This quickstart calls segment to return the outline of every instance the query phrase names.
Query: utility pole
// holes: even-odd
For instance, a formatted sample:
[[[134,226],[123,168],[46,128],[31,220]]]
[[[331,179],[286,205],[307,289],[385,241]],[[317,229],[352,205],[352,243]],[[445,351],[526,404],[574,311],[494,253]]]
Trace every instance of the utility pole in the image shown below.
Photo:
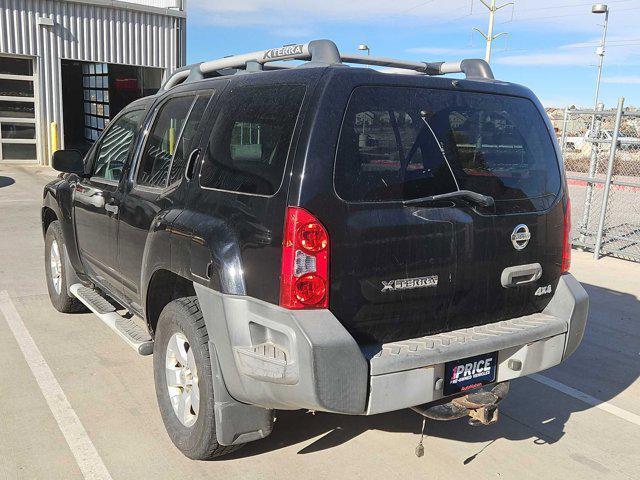
[[[484,37],[486,41],[486,49],[485,60],[488,64],[490,62],[491,54],[492,42],[499,37],[508,33],[506,32],[501,32],[497,34],[493,35],[495,12],[505,7],[510,5],[514,5],[514,3],[510,2],[497,6],[496,5],[496,0],[491,0],[490,4],[484,0],[480,0],[483,5],[489,10],[489,23],[487,35],[479,29],[473,28]]]

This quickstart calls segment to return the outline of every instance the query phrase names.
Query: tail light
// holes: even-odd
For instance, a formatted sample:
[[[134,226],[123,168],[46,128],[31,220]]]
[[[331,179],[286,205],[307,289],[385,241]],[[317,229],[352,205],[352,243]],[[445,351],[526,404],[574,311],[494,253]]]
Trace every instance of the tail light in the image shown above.
[[[561,269],[561,273],[565,273],[570,269],[571,263],[571,247],[572,249],[571,240],[571,206],[570,199],[567,199],[567,204],[565,213],[564,218],[564,231],[562,257]]]
[[[310,212],[298,207],[288,207],[286,213],[282,258],[280,289],[280,306],[291,309],[320,308],[328,308],[329,286],[329,237],[325,228]]]

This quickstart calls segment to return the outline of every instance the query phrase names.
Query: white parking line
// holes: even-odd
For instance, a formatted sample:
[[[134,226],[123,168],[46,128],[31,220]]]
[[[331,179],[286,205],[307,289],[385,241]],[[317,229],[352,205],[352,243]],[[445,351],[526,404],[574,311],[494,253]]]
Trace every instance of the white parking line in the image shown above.
[[[582,401],[596,408],[600,409],[627,421],[636,425],[640,426],[640,415],[635,414],[613,405],[604,401],[556,381],[540,374],[531,374],[529,378],[572,397]]]
[[[27,198],[4,198],[0,197],[0,203],[2,204],[9,203],[24,204],[37,203],[41,203],[43,202],[39,199]]]
[[[0,291],[0,309],[20,348],[58,425],[70,448],[83,475],[86,480],[112,480],[112,478],[78,417],[30,334],[6,291]]]

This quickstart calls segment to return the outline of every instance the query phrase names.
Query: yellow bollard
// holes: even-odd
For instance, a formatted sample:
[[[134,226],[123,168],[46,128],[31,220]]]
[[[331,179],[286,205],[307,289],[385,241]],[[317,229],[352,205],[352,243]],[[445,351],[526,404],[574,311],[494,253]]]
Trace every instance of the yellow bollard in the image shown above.
[[[51,153],[56,152],[54,151],[60,150],[59,149],[58,127],[56,122],[51,122],[50,127],[50,141]]]

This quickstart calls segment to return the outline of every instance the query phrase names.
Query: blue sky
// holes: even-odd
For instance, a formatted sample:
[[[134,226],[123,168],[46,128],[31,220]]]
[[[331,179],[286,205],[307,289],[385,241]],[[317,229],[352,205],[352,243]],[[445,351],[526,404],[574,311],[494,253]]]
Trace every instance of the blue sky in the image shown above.
[[[479,0],[325,0],[321,2],[304,0],[188,0],[187,63],[293,43],[302,43],[315,38],[329,38],[335,41],[341,50],[355,52],[359,43],[369,44],[372,54],[428,61],[450,60],[484,56],[485,41],[472,27],[487,31],[488,13]],[[495,32],[509,32],[495,41],[491,64],[497,78],[527,85],[532,88],[546,106],[592,105],[598,58],[595,53],[602,31],[603,16],[590,13],[591,3],[579,0],[515,0],[515,7],[508,6],[497,12]],[[609,30],[600,99],[609,107],[615,106],[618,96],[625,96],[627,105],[640,106],[640,0],[610,0]]]

